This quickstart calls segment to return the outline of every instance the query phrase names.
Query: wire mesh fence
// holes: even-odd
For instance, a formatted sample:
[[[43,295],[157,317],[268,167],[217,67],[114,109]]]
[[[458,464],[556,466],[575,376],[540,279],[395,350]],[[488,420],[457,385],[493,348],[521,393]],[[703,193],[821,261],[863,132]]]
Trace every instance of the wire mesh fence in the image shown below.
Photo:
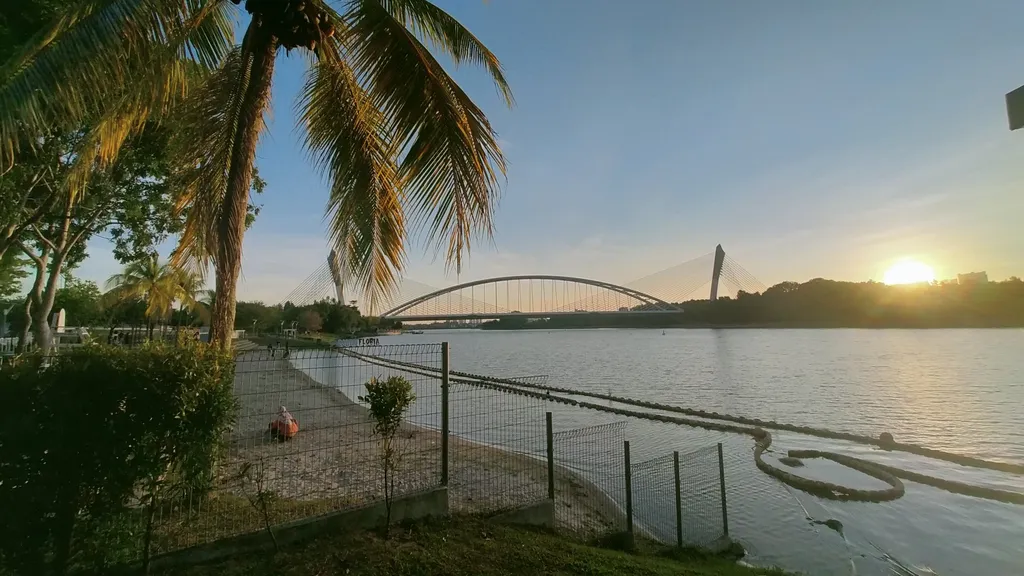
[[[555,521],[557,526],[585,539],[593,539],[608,533],[619,532],[626,530],[625,498],[625,467],[623,453],[626,425],[625,421],[553,433],[553,450],[555,466]]]
[[[679,456],[680,481],[681,529],[682,542],[687,545],[710,546],[729,534],[728,530],[724,486],[725,481],[722,454],[722,444],[699,449]]]
[[[587,540],[633,529],[634,535],[673,544],[708,545],[727,533],[718,452],[714,446],[677,457],[672,454],[630,465],[625,453],[627,422],[612,423],[552,433],[550,406],[543,398],[506,382],[545,383],[546,376],[524,376],[494,385],[461,379],[450,381],[446,344],[346,346],[329,350],[251,350],[237,355],[234,392],[239,412],[216,471],[213,490],[203,494],[166,494],[155,509],[153,553],[167,552],[266,527],[380,501],[384,495],[379,439],[361,397],[369,380],[401,376],[411,383],[415,396],[396,438],[400,457],[394,474],[395,497],[447,485],[450,510],[455,513],[497,513],[553,499],[555,526]],[[276,434],[273,423],[291,417],[298,423],[295,434]]]
[[[720,467],[719,446],[708,446],[684,454],[672,453],[632,465],[633,507],[638,535],[667,544],[709,547],[721,540],[727,533],[722,487],[724,471]]]
[[[639,536],[669,544],[675,544],[677,540],[676,496],[676,489],[673,454],[668,454],[643,462],[631,464],[633,498],[634,522],[635,530]]]
[[[255,530],[272,525],[380,500],[384,495],[384,475],[372,420],[359,398],[364,393],[366,381],[400,375],[411,383],[416,398],[395,438],[398,457],[395,464],[394,495],[402,495],[440,485],[441,465],[441,389],[438,376],[408,373],[388,367],[390,361],[405,361],[427,366],[441,366],[442,345],[369,346],[353,349],[349,353],[332,350],[258,350],[238,355],[233,389],[238,405],[236,422],[225,444],[225,454],[217,469],[213,492],[201,496],[183,493],[157,509],[154,552],[160,553]],[[272,424],[290,415],[299,429],[290,439],[287,429]]]
[[[629,442],[625,441],[627,422],[618,422],[560,432],[553,435],[554,476],[556,487],[554,495],[555,521],[557,526],[589,541],[613,533],[630,532],[635,537],[681,546],[716,546],[727,534],[724,479],[719,446],[711,446],[682,454],[670,453],[638,463],[629,463]]]
[[[544,402],[536,398],[462,382],[449,384],[450,453],[449,503],[453,511],[469,513],[494,513],[515,508],[543,500],[547,494],[547,464],[540,455],[545,452],[546,431]]]

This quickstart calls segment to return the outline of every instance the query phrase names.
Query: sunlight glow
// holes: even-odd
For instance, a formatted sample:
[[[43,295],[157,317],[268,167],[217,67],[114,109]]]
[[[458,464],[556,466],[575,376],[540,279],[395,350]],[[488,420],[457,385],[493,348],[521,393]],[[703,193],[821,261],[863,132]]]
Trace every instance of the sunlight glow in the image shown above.
[[[933,268],[919,261],[913,260],[902,260],[895,263],[884,273],[883,282],[888,285],[903,284],[929,283],[935,280],[935,274]]]

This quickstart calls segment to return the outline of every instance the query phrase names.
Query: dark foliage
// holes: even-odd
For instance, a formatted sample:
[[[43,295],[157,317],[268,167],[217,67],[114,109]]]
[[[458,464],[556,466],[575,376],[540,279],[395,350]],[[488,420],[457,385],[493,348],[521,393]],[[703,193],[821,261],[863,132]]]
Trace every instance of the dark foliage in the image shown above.
[[[25,574],[63,573],[75,565],[102,572],[105,566],[143,556],[152,524],[147,522],[159,496],[178,490],[200,495],[210,487],[221,438],[233,419],[234,401],[231,391],[234,368],[233,359],[203,344],[182,340],[178,346],[147,346],[136,350],[93,345],[71,350],[49,359],[31,355],[0,369],[0,405],[8,407],[0,423],[0,507],[7,521],[0,523],[0,566]]]

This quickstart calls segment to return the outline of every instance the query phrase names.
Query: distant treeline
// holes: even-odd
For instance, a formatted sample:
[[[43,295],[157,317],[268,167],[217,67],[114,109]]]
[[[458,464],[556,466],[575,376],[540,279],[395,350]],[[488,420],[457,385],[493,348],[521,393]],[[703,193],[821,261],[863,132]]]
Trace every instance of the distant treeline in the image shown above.
[[[891,286],[876,282],[855,283],[816,279],[804,283],[782,282],[761,293],[739,293],[736,298],[721,298],[716,301],[702,300],[679,303],[684,312],[677,314],[582,314],[535,320],[509,318],[483,323],[482,329],[547,329],[613,327],[652,328],[718,326],[789,327],[919,328],[990,327],[1024,327],[1024,282],[1015,277],[1005,281],[961,285],[954,282]]]
[[[266,305],[261,302],[247,302],[241,301],[236,304],[235,329],[254,329],[259,332],[278,332],[282,328],[294,327],[303,331],[334,334],[342,336],[373,334],[381,330],[400,329],[402,323],[373,316],[363,316],[355,306],[338,302],[334,299],[324,299],[307,305],[297,306],[290,302],[279,305]]]

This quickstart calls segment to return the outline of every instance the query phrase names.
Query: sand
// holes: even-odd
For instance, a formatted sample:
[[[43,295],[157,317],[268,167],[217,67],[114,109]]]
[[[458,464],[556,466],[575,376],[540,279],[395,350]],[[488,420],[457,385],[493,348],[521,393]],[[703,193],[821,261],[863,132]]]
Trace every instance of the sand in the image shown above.
[[[254,470],[259,470],[263,487],[282,499],[333,504],[335,508],[382,499],[384,479],[378,457],[378,446],[368,412],[339,391],[324,387],[282,358],[268,359],[263,351],[239,354],[235,380],[235,394],[239,402],[239,414],[231,438],[223,488],[239,495],[254,489]],[[449,500],[452,511],[463,513],[497,513],[543,500],[547,494],[547,468],[544,459],[513,453],[450,436]],[[622,520],[613,502],[593,485],[561,468],[556,473],[556,523],[588,534],[605,532]],[[441,485],[441,433],[407,424],[399,432],[399,449],[402,455],[394,481],[396,495]],[[301,429],[295,438],[286,442],[272,441],[266,429],[282,404],[298,421]],[[234,476],[244,463],[250,463],[249,480],[241,481]]]

